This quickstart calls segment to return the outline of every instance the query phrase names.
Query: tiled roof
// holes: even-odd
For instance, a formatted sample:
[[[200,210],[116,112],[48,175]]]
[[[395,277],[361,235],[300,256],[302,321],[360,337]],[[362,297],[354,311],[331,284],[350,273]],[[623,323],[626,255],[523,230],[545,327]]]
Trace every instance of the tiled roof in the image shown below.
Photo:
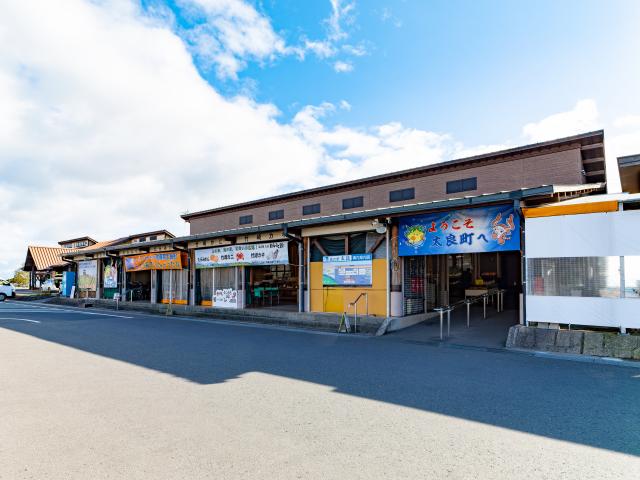
[[[51,247],[29,246],[27,259],[31,257],[37,271],[42,271],[47,270],[53,267],[66,265],[67,263],[62,260],[61,255],[69,250],[59,247]]]

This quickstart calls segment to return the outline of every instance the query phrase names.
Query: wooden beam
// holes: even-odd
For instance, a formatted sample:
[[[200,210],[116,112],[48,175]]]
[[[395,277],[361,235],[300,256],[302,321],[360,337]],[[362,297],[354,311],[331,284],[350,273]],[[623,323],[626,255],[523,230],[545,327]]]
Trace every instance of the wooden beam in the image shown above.
[[[314,237],[313,241],[313,245],[321,252],[323,256],[328,256],[327,252],[325,250],[319,242]]]

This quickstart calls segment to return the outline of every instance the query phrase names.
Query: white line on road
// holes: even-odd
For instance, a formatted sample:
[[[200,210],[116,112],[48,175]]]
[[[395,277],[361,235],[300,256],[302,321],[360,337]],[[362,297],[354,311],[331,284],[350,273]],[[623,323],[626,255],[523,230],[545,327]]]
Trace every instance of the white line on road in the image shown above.
[[[27,322],[40,324],[42,322],[35,320],[18,318],[6,317],[0,317],[0,320],[9,320],[22,321]]]
[[[89,312],[76,310],[62,309],[48,309],[44,308],[36,309],[18,309],[0,308],[0,313],[32,313],[47,314],[70,313],[84,315],[93,315],[113,317],[127,319],[131,319],[134,317],[119,315],[102,313],[94,312]]]

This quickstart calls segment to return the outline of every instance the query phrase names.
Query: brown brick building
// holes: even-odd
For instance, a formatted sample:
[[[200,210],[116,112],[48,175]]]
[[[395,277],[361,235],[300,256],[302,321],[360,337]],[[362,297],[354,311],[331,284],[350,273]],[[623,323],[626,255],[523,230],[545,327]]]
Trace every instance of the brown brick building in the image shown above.
[[[191,235],[230,229],[332,215],[360,210],[368,210],[405,204],[449,199],[469,195],[477,195],[549,185],[575,185],[605,182],[604,139],[603,130],[575,136],[437,164],[272,197],[183,215],[183,219],[190,223]]]

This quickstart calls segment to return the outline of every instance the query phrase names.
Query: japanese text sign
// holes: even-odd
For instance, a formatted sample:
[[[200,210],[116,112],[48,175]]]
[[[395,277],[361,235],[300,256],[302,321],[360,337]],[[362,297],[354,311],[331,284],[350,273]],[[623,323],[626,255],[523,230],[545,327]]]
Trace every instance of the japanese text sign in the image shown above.
[[[288,242],[272,242],[270,243],[261,243],[241,245],[234,245],[196,250],[196,268],[207,268],[231,266],[246,265],[285,265],[289,263],[288,254]]]
[[[520,223],[518,215],[512,206],[497,206],[459,210],[409,217],[401,218],[399,228],[399,256],[487,252],[520,250]]]

